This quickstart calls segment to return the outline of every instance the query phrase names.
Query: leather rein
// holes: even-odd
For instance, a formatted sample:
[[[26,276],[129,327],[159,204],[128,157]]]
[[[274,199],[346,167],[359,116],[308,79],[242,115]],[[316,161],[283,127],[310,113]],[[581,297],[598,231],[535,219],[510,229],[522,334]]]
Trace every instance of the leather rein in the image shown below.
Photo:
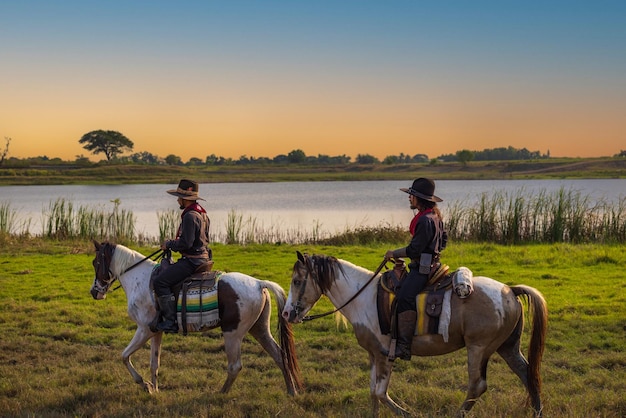
[[[158,249],[158,250],[149,255],[132,265],[122,272],[119,276],[113,275],[110,269],[110,259],[107,264],[106,255],[104,251],[98,251],[98,257],[101,257],[102,261],[98,260],[98,265],[101,262],[106,269],[109,276],[114,278],[109,281],[105,282],[108,288],[122,275],[133,269],[142,263],[155,256],[159,257],[163,257],[165,253],[162,249]],[[111,291],[115,291],[121,287],[121,284],[111,290]],[[111,254],[112,257],[112,251]]]
[[[371,277],[364,286],[359,289],[355,294],[339,307],[331,311],[320,314],[306,316],[302,318],[302,321],[308,321],[316,319],[330,315],[335,313],[341,310],[359,296],[364,290],[377,276],[380,272],[386,265],[389,260],[385,257]],[[299,301],[303,294],[306,283],[309,276],[312,276],[313,273],[310,267],[308,262],[305,263],[307,270],[307,279],[305,279],[305,284],[302,289],[300,293]]]

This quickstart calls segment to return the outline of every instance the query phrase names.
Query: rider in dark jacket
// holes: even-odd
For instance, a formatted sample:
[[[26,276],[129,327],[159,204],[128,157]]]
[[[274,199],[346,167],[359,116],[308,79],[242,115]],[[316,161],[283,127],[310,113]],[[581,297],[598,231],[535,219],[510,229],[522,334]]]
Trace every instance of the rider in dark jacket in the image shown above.
[[[168,190],[167,193],[178,197],[179,206],[183,211],[181,215],[181,222],[175,239],[164,241],[160,247],[164,250],[170,250],[181,253],[181,258],[175,263],[160,271],[154,280],[154,289],[158,299],[162,320],[156,324],[155,330],[167,333],[178,333],[178,327],[176,316],[176,298],[171,289],[194,273],[198,267],[208,262],[211,258],[208,246],[210,221],[204,208],[198,204],[196,200],[205,200],[198,196],[198,185],[195,181],[182,179],[176,190]]]
[[[395,259],[406,257],[411,259],[408,275],[404,278],[396,292],[397,334],[397,342],[395,356],[406,361],[411,359],[411,346],[416,325],[417,315],[416,296],[427,284],[431,270],[439,261],[440,254],[447,244],[447,233],[444,227],[442,217],[436,203],[443,200],[434,195],[435,187],[434,181],[424,178],[417,178],[409,189],[404,188],[399,189],[409,194],[410,208],[418,211],[411,222],[410,227],[412,238],[408,246],[386,252],[385,257],[389,259]]]

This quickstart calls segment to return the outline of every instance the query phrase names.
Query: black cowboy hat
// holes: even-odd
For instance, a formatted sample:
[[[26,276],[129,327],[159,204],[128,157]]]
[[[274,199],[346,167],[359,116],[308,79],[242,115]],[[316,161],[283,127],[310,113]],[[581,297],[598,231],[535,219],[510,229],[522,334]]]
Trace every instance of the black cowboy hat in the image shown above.
[[[176,196],[185,200],[206,200],[198,196],[198,183],[192,180],[182,179],[179,183],[178,188],[171,190],[167,190],[167,193]]]
[[[442,202],[442,199],[434,195],[435,187],[434,181],[426,178],[417,178],[412,184],[411,188],[400,188],[401,191],[408,193],[422,199],[433,202]]]

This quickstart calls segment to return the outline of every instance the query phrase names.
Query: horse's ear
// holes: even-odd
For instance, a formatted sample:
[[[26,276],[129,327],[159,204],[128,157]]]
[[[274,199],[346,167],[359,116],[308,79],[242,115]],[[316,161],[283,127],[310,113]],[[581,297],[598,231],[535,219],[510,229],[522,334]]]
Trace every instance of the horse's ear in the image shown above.
[[[297,256],[298,260],[302,262],[303,263],[305,262],[303,254],[299,251],[296,251]]]
[[[91,240],[93,241],[96,251],[99,251],[101,247],[101,244],[99,243],[94,239]]]

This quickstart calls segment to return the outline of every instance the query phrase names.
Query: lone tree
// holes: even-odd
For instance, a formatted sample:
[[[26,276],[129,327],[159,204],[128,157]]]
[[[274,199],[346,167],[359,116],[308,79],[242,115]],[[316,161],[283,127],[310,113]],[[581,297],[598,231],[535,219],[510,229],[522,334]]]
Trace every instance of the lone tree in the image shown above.
[[[104,153],[108,161],[117,158],[118,155],[125,151],[132,151],[134,144],[125,136],[119,132],[115,131],[95,130],[83,135],[79,142],[87,150],[95,154]]]

